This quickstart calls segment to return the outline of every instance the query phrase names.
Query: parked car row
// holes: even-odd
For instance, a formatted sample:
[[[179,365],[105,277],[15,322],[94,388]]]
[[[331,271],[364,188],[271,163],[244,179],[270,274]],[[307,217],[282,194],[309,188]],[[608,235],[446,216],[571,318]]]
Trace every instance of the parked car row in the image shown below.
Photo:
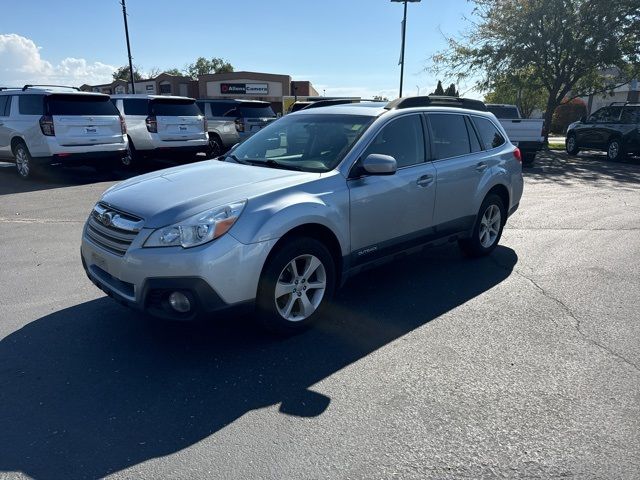
[[[236,100],[205,100],[197,101],[193,98],[142,94],[108,95],[80,91],[74,87],[43,85],[26,85],[20,88],[0,87],[0,160],[15,162],[19,176],[25,179],[51,165],[89,165],[99,170],[109,170],[117,167],[133,167],[147,159],[170,157],[182,162],[193,159],[200,153],[215,158],[277,118],[268,102]]]
[[[517,210],[523,190],[521,154],[508,139],[505,130],[481,101],[410,96],[387,103],[364,103],[304,109],[264,126],[250,119],[261,118],[263,113],[246,115],[245,129],[258,124],[261,130],[216,161],[194,163],[146,174],[110,187],[98,200],[88,218],[83,231],[81,254],[86,274],[95,285],[122,304],[158,317],[181,321],[214,316],[223,309],[255,308],[258,318],[267,328],[286,333],[297,331],[316,321],[334,292],[351,274],[438,243],[455,241],[468,256],[488,255],[496,248],[507,218]],[[206,112],[217,105],[206,101]]]

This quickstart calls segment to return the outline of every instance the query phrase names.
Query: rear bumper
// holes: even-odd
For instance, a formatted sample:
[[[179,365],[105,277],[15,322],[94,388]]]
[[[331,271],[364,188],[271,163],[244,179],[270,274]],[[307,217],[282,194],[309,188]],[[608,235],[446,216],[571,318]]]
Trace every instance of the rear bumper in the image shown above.
[[[54,154],[49,156],[39,157],[32,157],[32,162],[36,165],[42,166],[63,164],[61,165],[93,165],[101,162],[118,161],[127,155],[127,150],[123,148],[122,150],[94,152],[72,153],[66,153]]]

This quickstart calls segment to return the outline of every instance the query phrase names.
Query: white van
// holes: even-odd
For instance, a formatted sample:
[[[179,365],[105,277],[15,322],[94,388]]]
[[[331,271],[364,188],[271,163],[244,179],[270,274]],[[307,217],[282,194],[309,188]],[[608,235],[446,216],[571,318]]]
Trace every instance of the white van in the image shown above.
[[[26,85],[21,88],[0,87],[0,160],[15,162],[19,176],[26,179],[49,165],[91,165],[101,170],[110,168],[118,161],[127,155],[126,127],[123,119],[110,101],[110,97],[102,94],[82,92],[73,87]]]
[[[126,121],[129,140],[128,145],[129,155],[123,158],[123,165],[129,166],[136,164],[146,157],[169,157],[179,160],[192,160],[197,153],[209,154],[208,128],[207,121],[200,111],[194,99],[186,97],[138,94],[111,95],[111,100]]]

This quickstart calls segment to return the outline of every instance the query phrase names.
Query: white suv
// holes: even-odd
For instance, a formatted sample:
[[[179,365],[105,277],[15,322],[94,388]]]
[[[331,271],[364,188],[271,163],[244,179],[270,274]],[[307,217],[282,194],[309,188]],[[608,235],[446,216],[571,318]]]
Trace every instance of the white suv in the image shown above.
[[[118,160],[127,155],[126,127],[123,119],[110,101],[110,97],[102,94],[83,92],[71,87],[25,85],[21,88],[0,88],[0,159],[15,162],[19,176],[26,179],[43,166],[58,164],[67,165],[89,164],[99,169],[111,168],[111,160]]]
[[[198,153],[209,153],[208,128],[207,121],[192,98],[175,96],[163,96],[140,94],[111,95],[111,100],[125,119],[129,138],[129,155],[123,158],[123,165],[128,166],[134,165],[146,157],[170,157],[182,159],[192,158]]]

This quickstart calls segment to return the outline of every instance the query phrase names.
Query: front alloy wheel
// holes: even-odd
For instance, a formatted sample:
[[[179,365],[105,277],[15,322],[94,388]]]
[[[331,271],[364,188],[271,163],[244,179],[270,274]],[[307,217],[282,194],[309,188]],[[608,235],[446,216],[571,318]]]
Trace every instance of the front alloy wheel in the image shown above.
[[[609,141],[607,149],[607,156],[609,160],[616,161],[621,158],[623,154],[622,147],[621,143],[619,139],[613,139]]]
[[[331,254],[323,243],[313,238],[305,237],[296,237],[287,240],[274,251],[265,265],[259,283],[256,302],[257,318],[266,329],[282,334],[289,334],[301,331],[316,320],[332,295],[336,280],[335,265]]]
[[[306,319],[315,312],[323,299],[326,287],[326,271],[321,261],[313,255],[302,255],[293,259],[282,271],[278,279],[275,290],[275,302],[278,312],[284,319],[294,322]]]

